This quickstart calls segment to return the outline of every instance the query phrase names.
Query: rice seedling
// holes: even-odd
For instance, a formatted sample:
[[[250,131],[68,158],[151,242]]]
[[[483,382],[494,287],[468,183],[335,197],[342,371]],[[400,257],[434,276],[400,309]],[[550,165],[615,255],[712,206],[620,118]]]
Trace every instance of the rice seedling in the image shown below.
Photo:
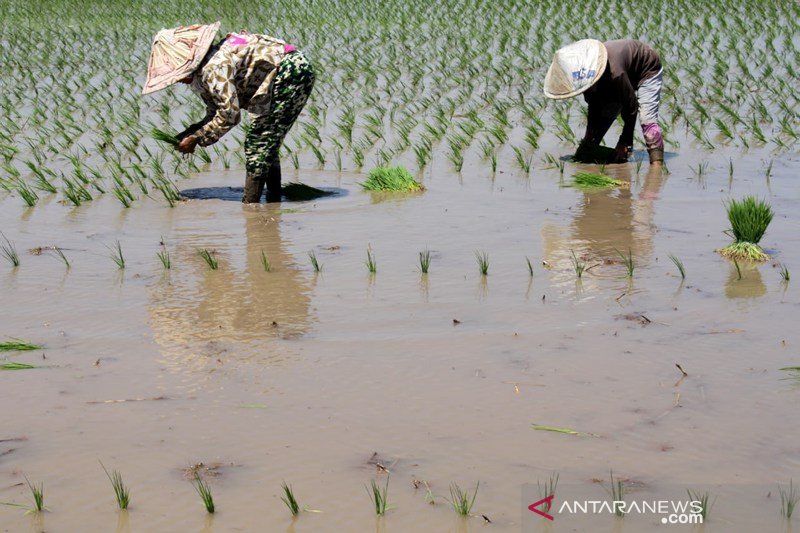
[[[203,248],[198,250],[198,254],[208,266],[210,270],[217,270],[219,266],[218,260],[216,258],[216,252],[205,248]]]
[[[610,471],[610,492],[612,496],[612,502],[624,502],[625,490],[623,481],[619,479],[615,480],[613,475],[613,471]],[[615,503],[612,503],[616,517],[624,517],[623,509]]]
[[[431,255],[430,250],[426,249],[422,251],[418,254],[419,262],[419,269],[422,274],[428,274],[431,261]]]
[[[125,510],[128,508],[130,500],[130,494],[129,487],[125,486],[120,472],[114,469],[110,474],[102,462],[100,462],[101,466],[103,469],[112,485],[118,506],[121,510]]]
[[[281,499],[289,509],[292,516],[296,516],[300,513],[300,508],[297,501],[292,488],[291,485],[287,485],[285,481],[282,484],[283,496],[281,496]]]
[[[212,493],[209,484],[203,480],[198,472],[195,472],[195,477],[193,483],[194,488],[200,496],[204,506],[208,513],[212,514],[215,513],[215,506]]]
[[[489,258],[488,253],[485,252],[475,251],[475,257],[479,267],[479,271],[482,276],[487,276],[489,268]]]
[[[389,476],[387,473],[386,484],[381,488],[374,479],[371,482],[371,487],[369,488],[365,487],[373,504],[376,516],[383,516],[389,508],[388,503],[388,492]]]
[[[413,177],[404,167],[400,166],[391,167],[379,166],[371,170],[366,181],[361,184],[362,188],[369,191],[383,191],[406,192],[420,191],[425,188],[418,182]]]
[[[585,262],[578,258],[574,251],[575,250],[571,250],[571,259],[574,271],[575,271],[577,279],[581,279],[584,272],[586,268]]]
[[[326,191],[319,189],[300,183],[289,183],[281,188],[282,195],[289,201],[307,201],[332,195],[334,193],[330,191]]]
[[[626,185],[623,181],[615,179],[607,175],[587,172],[579,172],[574,175],[573,178],[572,186],[584,189],[599,189],[616,187],[620,187]]]
[[[168,144],[172,146],[177,146],[181,141],[173,134],[154,127],[151,131],[151,136],[154,140]]]
[[[27,342],[13,337],[10,341],[0,342],[0,352],[7,351],[30,351],[39,350],[43,348],[43,346]]]
[[[20,261],[19,256],[13,243],[0,231],[0,235],[6,243],[0,243],[0,253],[11,263],[13,267],[17,267],[20,265]]]
[[[117,240],[114,246],[107,246],[111,253],[110,257],[114,262],[120,270],[125,268],[125,259],[122,251],[120,242]]]
[[[589,433],[585,431],[580,431],[573,429],[569,428],[565,428],[554,426],[546,426],[542,424],[531,424],[532,428],[537,431],[547,431],[553,433],[561,433],[565,435],[572,435],[576,437],[597,437],[601,436],[594,433]]]
[[[166,246],[162,246],[162,249],[157,252],[156,254],[158,258],[161,263],[164,270],[170,270],[172,265],[171,262],[170,252],[166,249]]]
[[[29,207],[35,206],[39,198],[35,191],[22,180],[18,180],[17,185],[17,192],[23,200],[25,204]]]
[[[673,254],[670,253],[669,256],[670,260],[674,263],[678,270],[680,274],[682,279],[685,279],[685,269],[683,264],[682,261]]]
[[[271,272],[272,270],[272,266],[266,254],[263,250],[261,250],[260,257],[260,261],[265,272]]]
[[[315,273],[319,273],[322,269],[322,265],[318,260],[314,251],[313,250],[308,253],[309,260],[312,266]]]
[[[479,487],[480,482],[478,481],[470,498],[470,491],[461,489],[461,487],[456,483],[452,483],[450,486],[450,493],[451,497],[449,501],[457,514],[464,517],[469,516],[475,501]]]
[[[781,506],[780,511],[782,516],[791,521],[792,517],[798,502],[800,502],[800,494],[793,485],[793,480],[790,479],[790,483],[788,489],[785,489],[779,485],[780,504]]]
[[[717,251],[726,258],[756,261],[766,261],[769,257],[758,245],[773,217],[773,212],[768,203],[753,196],[747,196],[741,200],[731,200],[726,206],[728,218],[731,225],[730,231],[734,239],[733,243]]]
[[[559,478],[559,474],[554,472],[545,483],[541,483],[537,481],[538,490],[540,499],[544,499],[550,496],[555,496]],[[545,512],[549,511],[551,506],[551,502],[546,502],[544,510]]]
[[[57,246],[53,246],[53,250],[55,253],[61,260],[65,265],[66,269],[70,269],[71,265],[68,259],[61,248]]]
[[[528,271],[531,278],[534,276],[534,269],[532,263],[528,257],[526,256],[525,258]]]
[[[38,368],[35,366],[30,364],[15,362],[11,362],[5,363],[0,364],[0,370],[20,370],[31,369]]]
[[[377,271],[377,265],[374,254],[370,248],[367,248],[367,257],[365,261],[365,265],[370,273],[371,274],[375,274]]]
[[[25,480],[30,491],[33,499],[34,504],[30,511],[38,512],[42,512],[45,510],[44,503],[44,497],[43,482],[41,482],[37,485],[31,483],[29,479],[25,476]]]
[[[632,252],[630,249],[627,256],[615,248],[616,253],[620,256],[626,268],[627,273],[627,277],[632,278],[634,273],[635,268],[635,264],[634,260],[632,256]]]
[[[780,275],[782,280],[783,281],[787,283],[790,281],[790,273],[787,266],[785,264],[781,263],[780,265],[779,272]]]
[[[710,501],[710,491],[701,492],[695,491],[687,488],[687,493],[691,502],[696,502],[699,504],[700,510],[695,513],[700,515],[705,523],[711,508],[716,500]]]

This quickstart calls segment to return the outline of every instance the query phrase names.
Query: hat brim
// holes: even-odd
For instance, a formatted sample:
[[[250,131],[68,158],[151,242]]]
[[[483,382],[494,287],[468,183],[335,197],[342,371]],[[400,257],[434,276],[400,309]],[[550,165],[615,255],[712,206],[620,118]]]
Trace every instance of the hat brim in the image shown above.
[[[571,98],[580,95],[589,89],[597,83],[604,73],[608,64],[608,51],[601,41],[596,41],[599,45],[596,73],[591,82],[578,89],[564,93],[559,93],[553,92],[553,88],[557,85],[554,81],[556,69],[560,69],[556,57],[552,62],[545,77],[543,91],[545,96],[550,99],[561,100]]]
[[[219,29],[221,23],[218,21],[215,23],[203,26],[201,34],[194,43],[194,53],[192,58],[184,64],[177,68],[165,74],[155,75],[152,68],[148,68],[148,75],[141,94],[146,95],[163,89],[174,84],[192,74],[198,67],[206,55],[212,44]],[[148,64],[152,64],[153,52],[151,49],[151,55]]]

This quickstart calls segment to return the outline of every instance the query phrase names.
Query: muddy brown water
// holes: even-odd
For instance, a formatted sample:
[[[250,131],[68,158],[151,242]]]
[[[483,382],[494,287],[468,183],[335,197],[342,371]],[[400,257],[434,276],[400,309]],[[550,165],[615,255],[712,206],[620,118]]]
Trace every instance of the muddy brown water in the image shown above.
[[[769,198],[777,214],[762,244],[793,273],[800,268],[797,155],[777,156],[769,181],[763,175],[767,153],[687,152],[669,159],[670,175],[628,165],[607,167],[607,172],[631,183],[629,188],[589,193],[561,186],[558,170],[536,168],[528,178],[515,171],[492,175],[468,159],[463,176],[453,175],[441,160],[425,173],[426,192],[409,196],[375,196],[359,191],[360,174],[302,170],[295,177],[310,185],[344,189],[350,193],[314,202],[247,206],[222,198],[185,201],[173,208],[146,199],[125,210],[110,196],[76,208],[45,201],[29,211],[17,198],[0,199],[0,223],[23,257],[19,269],[0,268],[1,334],[42,343],[45,350],[1,357],[44,367],[0,374],[4,403],[0,420],[0,501],[27,503],[23,477],[44,482],[47,513],[34,517],[15,507],[0,506],[1,531],[521,531],[665,531],[654,517],[575,517],[551,523],[523,511],[521,487],[559,472],[563,493],[607,495],[595,480],[608,480],[609,469],[654,498],[668,487],[714,486],[719,498],[703,531],[784,531],[776,484],[800,479],[799,384],[778,368],[800,364],[796,280],[783,285],[773,263],[743,267],[743,279],[713,250],[727,243],[723,200],[752,193]],[[473,513],[490,518],[458,519],[445,501],[451,481],[470,487],[481,483]],[[386,480],[371,459],[375,452],[390,472],[388,516],[376,521],[365,488],[370,479]],[[208,517],[183,470],[199,463],[206,465],[219,513]],[[98,460],[122,473],[132,492],[131,512],[120,514]],[[242,186],[239,172],[206,172],[180,184],[183,189]],[[293,522],[278,495],[282,479],[292,484],[301,505],[314,509]],[[58,244],[73,263],[68,271],[50,252],[32,256],[27,249]],[[583,437],[533,430],[532,423],[577,429],[600,437]],[[196,254],[199,247],[216,250],[221,268],[211,272]],[[118,272],[106,247],[119,239],[128,265]],[[164,273],[156,256],[163,236],[174,268]],[[417,271],[417,253],[427,248],[433,256],[429,275]],[[637,267],[630,281],[616,251],[632,252]],[[479,276],[474,251],[489,253],[489,277]],[[592,267],[576,283],[571,251]],[[680,279],[667,254],[675,253],[686,265],[687,280]],[[375,252],[378,273],[371,277],[364,265],[368,246]],[[429,483],[437,505],[429,505],[414,479]],[[688,167],[709,160],[709,175],[700,180]],[[323,268],[315,275],[307,258],[313,249]],[[730,155],[737,166],[732,183],[726,173]],[[262,270],[261,250],[271,261],[272,273]],[[526,255],[535,266],[532,280],[527,272]],[[577,167],[567,164],[566,181]]]

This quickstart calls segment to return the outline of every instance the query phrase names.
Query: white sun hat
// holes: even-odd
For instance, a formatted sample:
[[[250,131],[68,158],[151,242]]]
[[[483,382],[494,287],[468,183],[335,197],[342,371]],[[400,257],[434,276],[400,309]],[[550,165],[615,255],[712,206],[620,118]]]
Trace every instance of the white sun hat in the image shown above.
[[[597,82],[603,74],[607,65],[607,50],[601,41],[593,39],[584,39],[571,44],[557,50],[544,80],[544,93],[546,97],[553,99],[564,99],[576,96],[584,92]]]
[[[210,48],[220,26],[220,21],[212,24],[184,26],[176,28],[160,30],[154,37],[148,66],[147,77],[143,90],[143,94],[148,94],[164,88],[184,78],[196,70]]]

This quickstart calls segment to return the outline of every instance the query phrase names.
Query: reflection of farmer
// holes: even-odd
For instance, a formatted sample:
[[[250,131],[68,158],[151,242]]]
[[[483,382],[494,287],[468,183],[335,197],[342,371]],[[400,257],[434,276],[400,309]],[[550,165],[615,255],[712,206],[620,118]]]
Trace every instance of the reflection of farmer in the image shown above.
[[[615,149],[613,162],[625,162],[632,152],[633,136],[637,112],[639,116],[651,163],[660,165],[663,160],[663,140],[658,121],[658,114],[662,83],[662,66],[657,52],[644,43],[634,40],[618,40],[603,42],[589,39],[579,41],[558,50],[547,73],[544,84],[544,93],[548,98],[563,99],[582,94],[589,106],[587,130],[575,156],[580,159],[598,146],[615,119],[621,114],[624,122],[623,130]]]
[[[571,211],[573,216],[569,228],[546,224],[542,229],[545,261],[552,265],[569,264],[572,250],[584,257],[592,264],[619,260],[619,253],[631,253],[638,263],[648,263],[653,253],[655,205],[664,182],[663,169],[656,164],[649,168],[637,196],[628,186],[616,190],[594,191],[585,191],[579,206]],[[614,177],[626,182],[630,182],[630,166],[621,166],[610,171]]]
[[[280,200],[280,173],[279,150],[284,138],[304,107],[315,81],[314,71],[303,53],[293,46],[273,37],[245,32],[228,34],[223,40],[212,46],[219,26],[219,22],[211,25],[198,25],[162,30],[156,34],[153,42],[144,94],[159,90],[176,82],[188,83],[201,97],[208,108],[205,118],[178,135],[180,142],[177,149],[184,153],[192,153],[197,145],[210,146],[240,122],[240,110],[245,109],[254,115],[252,128],[247,131],[245,145],[247,174],[243,202],[259,202],[266,183],[268,200]]]
[[[195,246],[178,247],[174,252],[180,261],[191,264],[193,257],[195,268],[170,271],[166,280],[152,287],[149,306],[150,321],[154,337],[167,361],[179,371],[202,368],[214,362],[197,355],[225,352],[242,360],[250,358],[265,363],[286,362],[287,349],[276,339],[292,339],[303,335],[310,327],[311,286],[294,264],[294,258],[286,249],[287,245],[281,234],[280,215],[267,216],[261,210],[242,212],[244,219],[244,242],[240,244],[246,252],[246,259],[241,268],[237,268],[239,255],[237,245],[219,253],[220,268],[213,271],[197,260]],[[237,233],[224,237],[225,242],[237,242],[241,234]],[[262,262],[262,250],[272,270],[266,273]],[[175,231],[184,231],[180,226]]]

